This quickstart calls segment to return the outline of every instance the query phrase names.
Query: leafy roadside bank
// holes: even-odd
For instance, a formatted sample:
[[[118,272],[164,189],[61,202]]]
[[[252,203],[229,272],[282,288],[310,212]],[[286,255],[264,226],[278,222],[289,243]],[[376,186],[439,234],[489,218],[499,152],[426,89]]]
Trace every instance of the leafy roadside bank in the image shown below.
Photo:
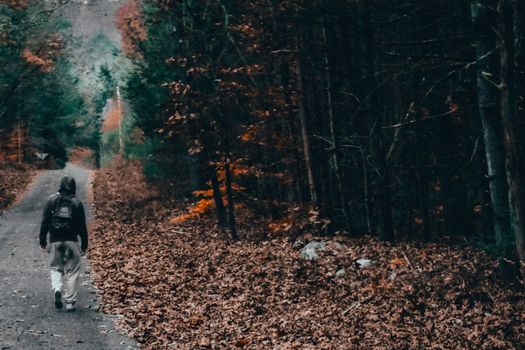
[[[211,228],[205,218],[174,226],[167,223],[178,210],[161,204],[143,178],[138,164],[120,162],[115,168],[98,171],[94,182],[96,219],[93,227],[91,255],[94,280],[101,291],[104,312],[122,315],[119,325],[147,349],[393,349],[431,348],[436,349],[468,348],[473,349],[520,349],[525,347],[525,294],[522,282],[506,286],[497,277],[497,262],[484,253],[468,248],[433,244],[419,245],[413,243],[383,244],[370,237],[352,240],[342,237],[316,239],[326,241],[326,248],[317,260],[308,261],[301,257],[300,250],[312,237],[305,236],[293,242],[283,237],[261,242],[241,241],[233,243]],[[374,262],[369,268],[360,268],[355,261],[366,257]]]
[[[0,165],[0,214],[15,202],[19,197],[27,188],[37,174],[38,172],[36,169],[27,165]]]

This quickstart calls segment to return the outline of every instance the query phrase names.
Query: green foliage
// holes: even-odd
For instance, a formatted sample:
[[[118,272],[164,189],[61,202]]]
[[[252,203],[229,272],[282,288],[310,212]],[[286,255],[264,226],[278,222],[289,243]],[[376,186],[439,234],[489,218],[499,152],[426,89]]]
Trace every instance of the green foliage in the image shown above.
[[[0,6],[0,129],[9,129],[16,121],[20,121],[29,128],[32,145],[38,149],[51,154],[59,165],[64,165],[67,158],[67,147],[76,144],[79,132],[87,124],[87,114],[83,99],[78,90],[79,80],[73,75],[71,64],[64,47],[68,38],[64,31],[69,28],[68,22],[53,13],[45,12],[42,3],[30,3],[27,8],[14,9],[5,4]]]
[[[114,96],[116,89],[116,83],[107,65],[101,65],[98,77],[98,87],[97,92],[92,99],[93,113],[89,127],[84,130],[84,133],[88,138],[87,146],[95,150],[95,152],[99,152],[99,145],[101,141],[101,127],[104,110],[107,105],[108,100]]]

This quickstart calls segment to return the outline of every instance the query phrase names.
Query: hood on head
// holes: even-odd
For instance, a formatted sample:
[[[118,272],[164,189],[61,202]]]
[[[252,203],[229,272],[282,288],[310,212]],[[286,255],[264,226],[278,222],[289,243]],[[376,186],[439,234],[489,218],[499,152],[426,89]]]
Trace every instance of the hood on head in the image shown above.
[[[64,176],[61,181],[60,185],[59,190],[60,193],[65,194],[75,195],[76,193],[76,183],[73,177],[68,176]]]

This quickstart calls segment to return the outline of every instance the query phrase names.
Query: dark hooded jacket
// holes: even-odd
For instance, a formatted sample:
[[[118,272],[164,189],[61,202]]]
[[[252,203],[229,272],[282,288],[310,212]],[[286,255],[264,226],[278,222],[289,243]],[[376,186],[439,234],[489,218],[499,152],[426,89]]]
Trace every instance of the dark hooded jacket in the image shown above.
[[[79,235],[81,239],[81,248],[83,251],[87,249],[88,245],[88,237],[84,207],[81,201],[75,197],[76,191],[76,184],[74,178],[67,176],[65,176],[61,181],[58,193],[50,196],[45,207],[42,219],[39,238],[41,247],[47,246],[47,233],[50,232],[50,242],[69,241],[78,242]],[[64,196],[71,199],[72,207],[72,218],[71,229],[67,232],[53,232],[51,225],[52,217],[52,213],[59,196]]]

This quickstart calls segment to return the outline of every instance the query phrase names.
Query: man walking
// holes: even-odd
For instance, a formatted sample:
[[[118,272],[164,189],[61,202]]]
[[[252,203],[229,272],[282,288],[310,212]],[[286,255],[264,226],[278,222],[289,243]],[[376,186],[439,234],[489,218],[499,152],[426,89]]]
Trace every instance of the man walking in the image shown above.
[[[47,234],[50,233],[50,250],[51,281],[55,306],[59,309],[63,308],[62,296],[64,296],[67,311],[72,311],[77,298],[78,279],[81,262],[81,256],[87,251],[88,243],[88,237],[84,207],[82,203],[76,196],[76,184],[74,178],[66,176],[60,182],[59,192],[50,197],[44,209],[39,238],[41,249],[47,250]],[[81,246],[78,241],[78,235],[81,239]]]

